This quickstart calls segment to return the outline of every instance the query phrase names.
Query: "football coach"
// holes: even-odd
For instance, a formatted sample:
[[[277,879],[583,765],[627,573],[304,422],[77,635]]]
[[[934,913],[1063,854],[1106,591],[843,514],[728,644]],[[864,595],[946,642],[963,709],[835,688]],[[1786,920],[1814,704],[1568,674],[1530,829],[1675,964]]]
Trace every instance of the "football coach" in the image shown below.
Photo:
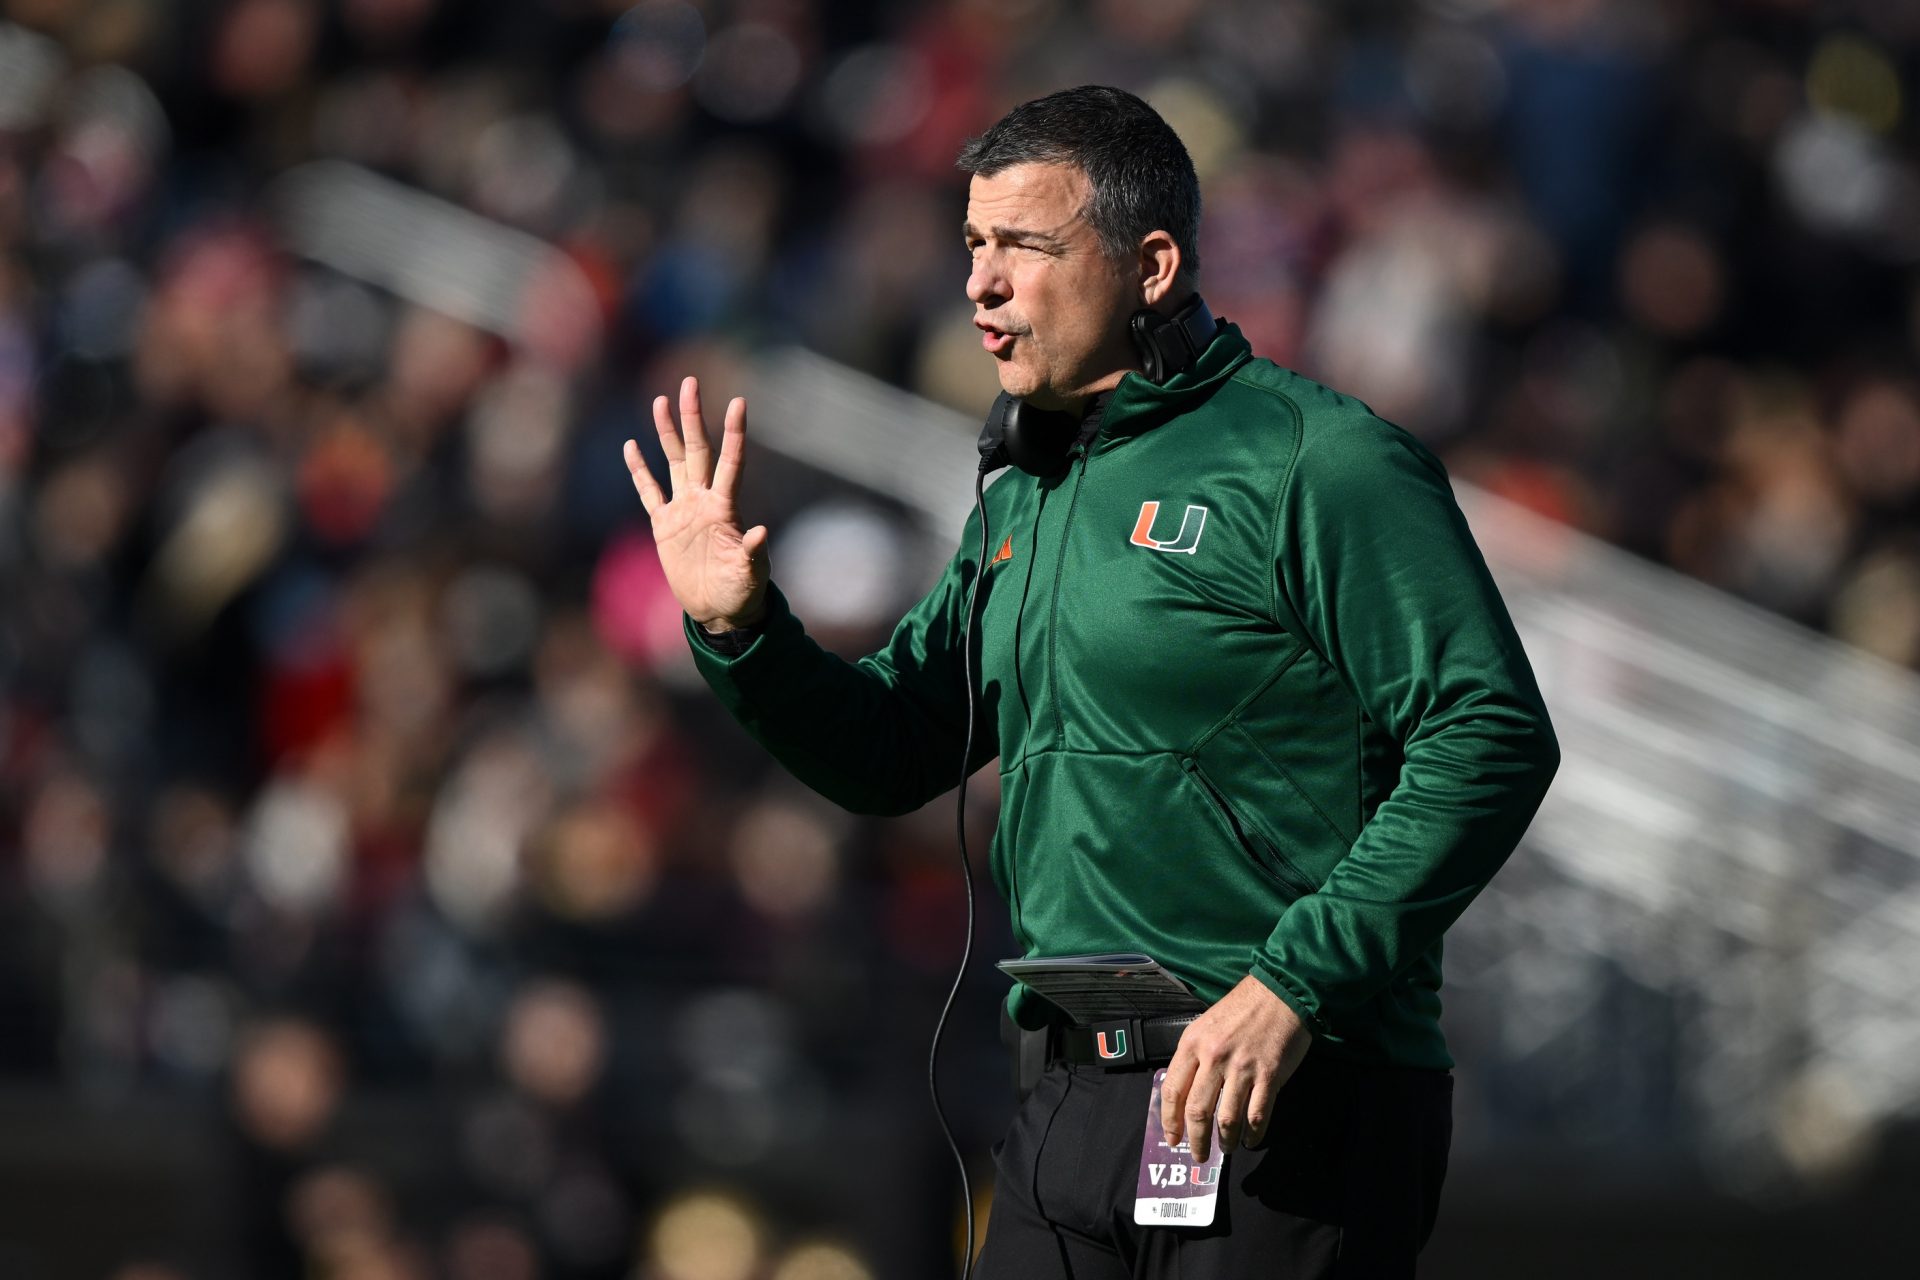
[[[1558,747],[1530,665],[1437,459],[1359,402],[1262,358],[1199,297],[1199,184],[1185,146],[1149,105],[1121,90],[1084,86],[1022,104],[965,147],[967,296],[1003,389],[1033,419],[1067,423],[1050,447],[1028,447],[983,503],[992,541],[983,555],[977,510],[942,576],[876,653],[850,664],[817,647],[770,578],[764,526],[743,527],[735,505],[745,442],[745,402],[729,402],[716,455],[693,379],[653,405],[671,485],[664,493],[630,441],[625,454],[703,676],[738,721],[802,782],[851,810],[909,812],[954,786],[973,708],[971,771],[997,758],[1003,793],[991,867],[1027,956],[1141,951],[1183,979],[1208,1007],[1196,1017],[1139,1021],[1123,1062],[1018,983],[1007,1007],[1038,1070],[997,1153],[996,1197],[978,1274],[988,1280],[1410,1276],[1434,1223],[1451,1134],[1451,1060],[1439,1025],[1442,936],[1520,840],[1558,765]],[[1158,1121],[1197,1158],[1227,1152],[1210,1226],[1137,1225],[1151,1077],[1165,1066]],[[962,657],[967,636],[978,676],[970,700]]]

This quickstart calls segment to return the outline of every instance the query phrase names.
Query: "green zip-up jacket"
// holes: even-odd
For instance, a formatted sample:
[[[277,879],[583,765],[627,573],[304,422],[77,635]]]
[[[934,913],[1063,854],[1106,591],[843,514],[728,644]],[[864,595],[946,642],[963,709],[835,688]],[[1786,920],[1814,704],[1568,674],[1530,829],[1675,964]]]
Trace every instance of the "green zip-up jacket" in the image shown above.
[[[974,638],[979,685],[973,770],[998,756],[1003,796],[991,867],[1026,955],[1142,950],[1214,1001],[1251,973],[1302,1016],[1329,1054],[1430,1069],[1452,1065],[1439,1027],[1442,935],[1517,845],[1557,768],[1558,747],[1528,660],[1438,462],[1419,442],[1351,399],[1250,353],[1237,328],[1225,324],[1193,369],[1159,386],[1130,373],[1112,394],[1095,437],[1057,478],[1008,473],[986,492],[991,537]],[[878,652],[850,664],[817,647],[773,587],[759,636],[738,656],[722,655],[689,634],[700,671],[737,720],[803,783],[849,809],[886,815],[913,810],[956,784],[967,711],[960,650],[968,589],[980,570],[977,512],[944,573]],[[1017,1021],[1035,1026],[1043,1003],[1017,985],[1010,1004]]]

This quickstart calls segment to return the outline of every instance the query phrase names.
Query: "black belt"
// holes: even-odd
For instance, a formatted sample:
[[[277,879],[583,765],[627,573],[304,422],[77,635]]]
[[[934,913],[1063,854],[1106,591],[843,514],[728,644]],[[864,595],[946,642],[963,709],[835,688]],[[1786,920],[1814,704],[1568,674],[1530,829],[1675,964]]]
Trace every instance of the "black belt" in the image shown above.
[[[1199,1015],[1191,1014],[1144,1019],[1134,1018],[1095,1022],[1085,1027],[1057,1027],[1053,1029],[1049,1057],[1063,1059],[1067,1062],[1113,1068],[1167,1062],[1173,1057],[1182,1033]]]

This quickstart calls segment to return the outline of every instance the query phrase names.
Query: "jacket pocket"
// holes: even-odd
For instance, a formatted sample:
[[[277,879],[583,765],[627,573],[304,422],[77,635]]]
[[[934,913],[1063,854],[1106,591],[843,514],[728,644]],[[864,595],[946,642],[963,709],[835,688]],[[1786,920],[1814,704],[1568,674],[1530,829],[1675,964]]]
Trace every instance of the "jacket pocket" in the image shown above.
[[[1208,805],[1221,820],[1230,835],[1259,870],[1295,896],[1304,896],[1315,891],[1315,885],[1296,867],[1253,828],[1241,820],[1218,787],[1193,756],[1181,756],[1181,764],[1184,772],[1205,798]]]

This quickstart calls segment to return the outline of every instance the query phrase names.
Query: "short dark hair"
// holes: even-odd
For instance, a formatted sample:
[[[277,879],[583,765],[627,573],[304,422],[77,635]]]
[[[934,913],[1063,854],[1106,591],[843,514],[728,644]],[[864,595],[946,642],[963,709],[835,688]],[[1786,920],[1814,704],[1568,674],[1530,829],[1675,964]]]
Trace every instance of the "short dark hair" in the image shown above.
[[[1196,172],[1186,148],[1167,122],[1141,98],[1118,88],[1088,85],[1061,91],[1018,105],[984,133],[963,145],[956,166],[970,174],[987,178],[1022,163],[1067,163],[1080,169],[1089,178],[1091,193],[1083,214],[1111,256],[1122,260],[1136,252],[1142,237],[1159,228],[1169,232],[1182,253],[1184,275],[1194,279],[1199,271],[1198,232],[1202,204]]]

